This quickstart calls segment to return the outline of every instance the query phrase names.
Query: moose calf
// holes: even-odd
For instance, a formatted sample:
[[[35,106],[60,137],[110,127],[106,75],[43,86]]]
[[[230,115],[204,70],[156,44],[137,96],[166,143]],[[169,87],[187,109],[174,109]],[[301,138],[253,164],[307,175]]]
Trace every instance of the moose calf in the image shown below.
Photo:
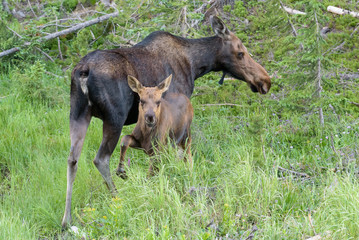
[[[145,87],[134,77],[128,75],[128,84],[133,91],[138,93],[140,100],[138,121],[131,135],[124,136],[121,141],[121,147],[120,162],[116,172],[121,178],[128,178],[124,169],[124,163],[126,151],[128,147],[136,148],[144,150],[147,155],[154,156],[154,149],[165,144],[168,137],[184,150],[186,150],[185,161],[188,161],[192,167],[192,158],[190,148],[191,142],[190,127],[193,117],[193,109],[189,99],[185,95],[177,93],[168,93],[162,98],[162,94],[167,91],[171,83],[172,75],[171,75],[156,87]],[[153,159],[151,159],[149,170],[149,174],[153,176]]]

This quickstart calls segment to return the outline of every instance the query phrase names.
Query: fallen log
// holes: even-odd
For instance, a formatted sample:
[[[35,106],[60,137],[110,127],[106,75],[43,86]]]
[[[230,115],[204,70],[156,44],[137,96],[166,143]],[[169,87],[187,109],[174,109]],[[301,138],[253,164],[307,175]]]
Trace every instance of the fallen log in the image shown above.
[[[353,17],[359,18],[359,13],[357,12],[346,10],[336,7],[332,6],[328,6],[327,9],[327,11],[332,13],[340,15],[344,15],[348,14],[352,16]]]
[[[87,27],[104,21],[109,19],[109,18],[118,16],[120,14],[119,13],[116,9],[116,12],[104,15],[94,19],[78,24],[70,28],[57,32],[48,35],[40,38],[37,40],[40,42],[47,41],[58,37],[64,35],[74,32]],[[5,51],[1,52],[0,53],[0,58],[11,54],[21,50],[22,47],[29,46],[30,44],[28,41],[21,46],[19,47],[15,47]]]

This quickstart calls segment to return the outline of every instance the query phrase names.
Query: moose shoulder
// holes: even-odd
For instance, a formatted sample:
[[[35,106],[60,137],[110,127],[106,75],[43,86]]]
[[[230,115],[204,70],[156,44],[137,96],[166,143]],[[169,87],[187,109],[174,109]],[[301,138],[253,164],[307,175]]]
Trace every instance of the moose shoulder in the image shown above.
[[[87,54],[73,69],[71,81],[70,135],[71,141],[71,149],[68,159],[66,205],[62,224],[65,228],[71,220],[71,204],[73,184],[77,170],[78,162],[85,137],[90,121],[93,116],[100,118],[103,122],[103,138],[94,162],[112,193],[116,191],[109,167],[109,160],[119,140],[123,125],[135,123],[138,117],[138,105],[139,97],[129,88],[126,76],[130,75],[140,79],[142,84],[146,86],[157,86],[161,80],[172,74],[173,78],[168,92],[183,94],[190,98],[194,88],[194,80],[211,71],[222,71],[246,82],[254,92],[265,94],[269,91],[271,84],[270,78],[264,68],[252,59],[242,42],[231,32],[219,18],[211,17],[211,24],[216,36],[198,39],[187,39],[164,32],[154,32],[132,48],[125,48],[110,50],[100,50]]]

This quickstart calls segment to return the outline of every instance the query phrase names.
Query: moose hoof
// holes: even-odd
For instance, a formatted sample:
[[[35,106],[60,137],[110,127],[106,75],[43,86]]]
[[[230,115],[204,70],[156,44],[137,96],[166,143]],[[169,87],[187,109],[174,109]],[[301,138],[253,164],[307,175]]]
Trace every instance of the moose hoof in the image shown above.
[[[118,168],[116,172],[117,176],[121,177],[123,179],[127,179],[128,177],[125,170],[122,168]]]

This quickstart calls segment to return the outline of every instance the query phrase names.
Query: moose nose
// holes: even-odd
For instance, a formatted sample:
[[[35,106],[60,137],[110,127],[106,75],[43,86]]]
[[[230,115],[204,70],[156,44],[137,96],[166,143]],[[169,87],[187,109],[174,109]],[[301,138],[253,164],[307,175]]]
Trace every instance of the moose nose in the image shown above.
[[[271,82],[269,77],[268,80],[261,86],[262,88],[262,92],[260,93],[264,94],[268,93],[271,87]]]
[[[147,124],[147,125],[152,126],[155,122],[155,116],[152,114],[145,114],[145,120]]]

